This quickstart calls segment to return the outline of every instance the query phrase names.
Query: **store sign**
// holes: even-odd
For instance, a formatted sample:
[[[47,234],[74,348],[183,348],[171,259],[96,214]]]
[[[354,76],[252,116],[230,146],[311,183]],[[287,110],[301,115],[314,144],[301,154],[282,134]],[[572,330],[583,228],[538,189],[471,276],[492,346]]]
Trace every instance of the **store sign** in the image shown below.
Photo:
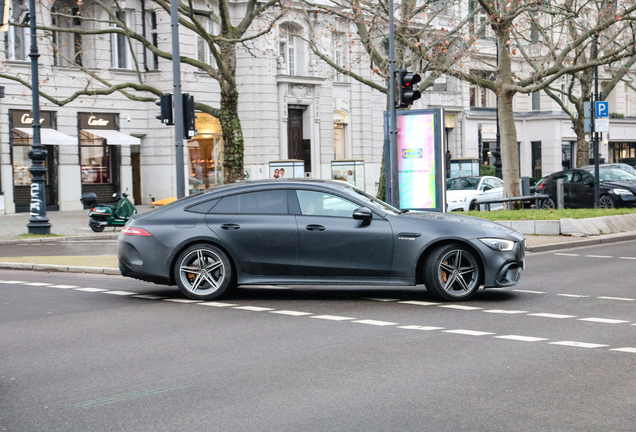
[[[117,114],[97,113],[79,113],[80,125],[80,129],[96,129],[113,130],[117,130]]]
[[[497,132],[497,127],[483,127],[482,130],[482,134],[496,134]]]
[[[31,111],[25,110],[11,110],[11,115],[12,123],[13,127],[30,127],[33,125],[34,119]],[[40,111],[40,123],[42,127],[53,127],[53,111]]]

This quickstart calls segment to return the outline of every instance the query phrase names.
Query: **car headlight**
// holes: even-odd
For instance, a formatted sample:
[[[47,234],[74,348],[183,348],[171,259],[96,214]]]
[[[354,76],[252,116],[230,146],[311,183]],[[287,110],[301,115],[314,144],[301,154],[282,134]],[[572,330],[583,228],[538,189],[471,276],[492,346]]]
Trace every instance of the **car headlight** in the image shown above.
[[[501,239],[491,238],[481,238],[480,241],[490,248],[497,251],[510,251],[513,249],[514,243],[513,241]]]
[[[457,198],[453,199],[449,199],[448,201],[451,203],[456,203],[465,202],[466,200],[466,198]]]
[[[619,188],[611,190],[611,193],[618,195],[632,195],[634,194],[630,191],[625,189],[620,189]]]

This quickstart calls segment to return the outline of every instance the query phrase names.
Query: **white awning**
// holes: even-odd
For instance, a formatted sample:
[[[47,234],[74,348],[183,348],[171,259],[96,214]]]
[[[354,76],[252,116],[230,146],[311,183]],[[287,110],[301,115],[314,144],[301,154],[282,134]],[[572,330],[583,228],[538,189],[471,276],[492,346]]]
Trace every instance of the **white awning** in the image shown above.
[[[60,145],[77,146],[78,142],[77,138],[61,133],[54,129],[50,128],[40,128],[40,132],[41,142],[42,145]],[[33,136],[33,128],[29,127],[25,128],[17,127],[13,129],[18,131],[31,137]]]
[[[115,130],[87,129],[83,129],[83,131],[98,136],[107,140],[107,144],[112,145],[140,145],[140,139],[120,132]]]

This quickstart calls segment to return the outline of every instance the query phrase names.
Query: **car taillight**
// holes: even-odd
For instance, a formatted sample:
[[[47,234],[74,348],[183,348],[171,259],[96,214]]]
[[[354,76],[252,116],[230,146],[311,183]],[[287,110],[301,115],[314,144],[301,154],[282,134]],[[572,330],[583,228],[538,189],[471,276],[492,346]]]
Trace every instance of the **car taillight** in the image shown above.
[[[540,189],[543,190],[544,186],[542,182],[539,186]]]
[[[131,227],[124,226],[121,231],[121,234],[135,236],[139,236],[152,237],[152,234],[141,228]]]
[[[93,207],[90,211],[92,212],[96,210],[95,206],[94,209]]]

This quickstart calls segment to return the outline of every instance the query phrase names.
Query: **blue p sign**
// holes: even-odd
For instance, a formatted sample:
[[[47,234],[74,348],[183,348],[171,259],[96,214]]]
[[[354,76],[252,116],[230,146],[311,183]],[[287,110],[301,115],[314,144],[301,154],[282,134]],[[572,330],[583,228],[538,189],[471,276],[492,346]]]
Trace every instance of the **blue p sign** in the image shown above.
[[[609,113],[608,102],[604,101],[602,102],[595,102],[595,117],[598,118],[605,118],[609,117]]]

